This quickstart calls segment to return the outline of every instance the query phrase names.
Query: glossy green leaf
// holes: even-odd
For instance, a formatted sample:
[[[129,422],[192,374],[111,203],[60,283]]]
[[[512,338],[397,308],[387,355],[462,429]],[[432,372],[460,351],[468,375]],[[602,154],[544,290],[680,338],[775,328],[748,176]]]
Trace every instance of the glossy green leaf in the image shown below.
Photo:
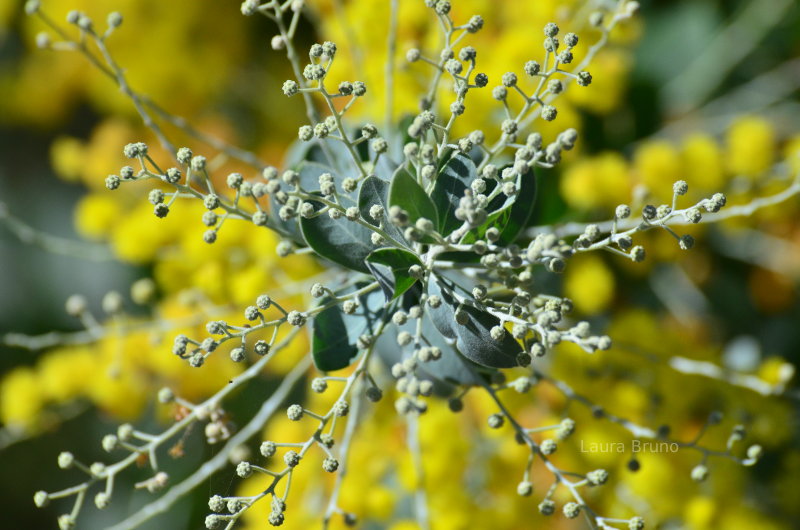
[[[341,184],[344,179],[338,171],[332,169],[328,166],[314,161],[301,161],[296,166],[294,170],[298,172],[300,179],[300,187],[306,191],[314,193],[319,191],[319,176],[325,173],[330,173],[336,183],[337,189],[341,190]],[[276,228],[282,235],[291,239],[298,243],[305,244],[297,218],[287,221],[283,221],[278,215],[281,205],[272,197],[270,197],[270,217]],[[354,198],[345,195],[341,195],[341,200],[345,206],[351,206],[354,202]],[[282,184],[283,191],[287,190],[286,184]]]
[[[406,292],[417,280],[409,275],[409,268],[414,265],[423,265],[415,254],[408,251],[396,248],[382,248],[374,251],[366,258],[367,266],[380,285],[386,295],[388,301],[396,298]]]
[[[370,273],[364,259],[376,248],[371,241],[372,230],[354,221],[347,220],[344,216],[335,220],[325,213],[311,218],[301,218],[299,222],[303,237],[307,244],[320,256],[347,268],[361,272]],[[314,203],[319,207],[321,203]]]
[[[405,239],[400,229],[389,222],[387,214],[389,207],[388,197],[389,185],[386,181],[374,176],[369,176],[362,183],[359,190],[358,201],[359,210],[363,219],[375,226],[380,225],[379,221],[372,219],[369,212],[372,205],[379,205],[383,208],[385,213],[383,220],[384,230],[391,238],[400,243],[404,243]]]
[[[436,294],[441,298],[442,304],[437,308],[430,308],[429,312],[434,325],[444,336],[456,339],[457,350],[466,358],[480,365],[492,368],[508,368],[516,366],[516,355],[521,352],[521,346],[507,332],[501,341],[494,340],[490,335],[491,328],[499,324],[499,319],[484,311],[467,304],[461,305],[461,310],[466,316],[466,323],[456,324],[454,316],[458,304],[453,294],[455,287],[451,281],[435,275],[428,281],[428,296]]]
[[[388,200],[389,204],[398,206],[407,212],[412,223],[421,218],[426,218],[431,220],[438,229],[438,216],[436,208],[432,200],[409,172],[402,167],[397,170],[392,178]]]
[[[476,364],[470,361],[457,352],[453,341],[449,341],[441,335],[427,314],[422,318],[422,336],[426,345],[438,347],[442,352],[441,358],[437,360],[418,364],[416,374],[419,378],[432,380],[442,386],[439,393],[446,394],[452,391],[452,385],[476,385],[481,383],[480,378],[487,378],[494,370]],[[385,363],[389,366],[404,359],[403,350],[397,344],[397,334],[402,331],[414,334],[416,330],[416,322],[410,319],[406,324],[399,326],[391,326],[379,337],[376,347],[377,353]]]
[[[431,198],[436,208],[438,216],[437,227],[441,234],[446,235],[459,228],[463,224],[455,216],[455,212],[465,191],[477,176],[477,169],[474,163],[467,155],[457,154],[447,162],[438,176],[431,194]]]
[[[317,368],[324,372],[342,369],[350,365],[358,355],[357,340],[364,333],[374,333],[383,315],[383,298],[380,291],[376,290],[358,297],[360,303],[355,313],[349,315],[344,313],[340,305],[334,305],[318,313],[312,320],[310,324],[312,357]],[[337,295],[344,294],[364,285],[360,285],[337,293]],[[323,305],[329,302],[330,298],[326,298],[321,301]]]
[[[500,230],[500,243],[511,244],[526,226],[534,210],[537,187],[536,178],[533,169],[530,170],[518,177],[516,181],[518,192],[515,196],[507,197],[502,193],[493,199],[487,208],[489,214],[486,221],[482,226],[475,229],[462,239],[462,243],[471,243],[478,239],[482,239],[487,229],[493,226]]]

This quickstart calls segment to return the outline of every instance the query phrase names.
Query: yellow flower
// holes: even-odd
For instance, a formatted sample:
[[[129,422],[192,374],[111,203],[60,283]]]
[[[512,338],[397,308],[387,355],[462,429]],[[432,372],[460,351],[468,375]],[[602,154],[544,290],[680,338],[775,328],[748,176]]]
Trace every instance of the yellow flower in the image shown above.
[[[82,168],[85,158],[85,149],[83,143],[77,138],[65,136],[60,136],[52,143],[50,153],[52,165],[55,172],[65,180],[70,181],[75,181],[79,179],[82,173]]]
[[[713,193],[718,191],[723,187],[725,176],[725,170],[722,151],[715,139],[704,133],[693,133],[684,138],[681,146],[682,164],[686,180],[690,187],[690,192],[696,187],[700,193]]]
[[[795,135],[786,144],[784,150],[784,156],[790,166],[791,170],[794,174],[800,173],[800,135]]]
[[[566,93],[567,99],[580,108],[599,114],[607,114],[616,108],[624,97],[627,86],[627,76],[630,69],[631,61],[629,52],[619,49],[605,49],[596,55],[588,69],[593,77],[592,84],[587,87],[581,87],[573,84]]]
[[[99,192],[86,195],[80,200],[75,210],[75,224],[78,231],[86,237],[94,239],[104,239],[119,221],[121,216],[119,203],[108,193]]]
[[[560,180],[560,191],[565,200],[570,206],[580,209],[589,209],[604,206],[612,208],[618,204],[628,202],[630,198],[630,182],[628,166],[624,158],[617,153],[607,152],[593,157],[580,160],[566,169]]]
[[[88,347],[77,347],[57,350],[48,353],[37,365],[37,369],[41,393],[50,401],[57,403],[65,403],[85,394],[88,386],[87,382],[95,381],[97,377],[105,377],[105,374],[99,373],[97,360]]]
[[[0,419],[6,426],[26,429],[35,425],[39,413],[44,405],[44,401],[39,382],[33,369],[26,367],[17,367],[4,376],[0,383]]]
[[[773,163],[775,155],[775,133],[771,124],[762,118],[754,116],[745,116],[736,119],[731,125],[727,132],[726,141],[726,159],[728,163],[729,170],[736,175],[740,174],[755,177],[770,169]]]
[[[601,259],[592,255],[586,255],[572,260],[565,274],[564,292],[566,296],[572,300],[577,311],[586,314],[596,314],[606,309],[613,299],[615,288],[615,280],[612,273]]]
[[[688,502],[684,511],[684,519],[691,529],[704,530],[712,527],[712,523],[717,509],[717,502],[712,498],[704,496],[694,496]]]
[[[652,140],[643,143],[636,151],[634,158],[634,165],[639,177],[650,193],[664,201],[672,197],[672,183],[682,177],[682,169],[679,154],[672,144],[665,141]]]

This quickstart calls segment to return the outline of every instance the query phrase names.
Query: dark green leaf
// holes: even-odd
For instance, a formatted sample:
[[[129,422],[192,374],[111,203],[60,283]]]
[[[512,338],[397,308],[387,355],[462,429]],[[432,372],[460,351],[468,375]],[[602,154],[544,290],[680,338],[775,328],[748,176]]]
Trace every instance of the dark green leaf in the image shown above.
[[[432,275],[428,283],[427,297],[438,296],[442,302],[438,307],[434,308],[429,305],[425,311],[431,316],[433,324],[443,336],[452,339],[456,338],[454,314],[456,303],[448,291],[441,288],[440,282],[444,281],[437,276]]]
[[[338,171],[332,169],[328,166],[314,161],[300,161],[294,169],[298,172],[300,179],[300,187],[307,192],[318,192],[320,188],[319,183],[319,176],[325,173],[331,173],[338,190],[342,190],[341,184],[344,179]],[[270,215],[279,232],[286,237],[288,237],[298,243],[305,244],[297,219],[291,219],[288,221],[282,221],[278,215],[281,205],[270,196]],[[342,194],[340,198],[344,206],[349,206],[353,205],[355,201],[352,197]],[[285,192],[287,188],[285,184],[281,184]]]
[[[443,302],[438,308],[429,310],[433,323],[442,335],[451,338],[456,338],[456,347],[461,354],[468,359],[483,366],[495,368],[508,368],[516,366],[516,356],[521,350],[520,345],[507,332],[502,340],[496,341],[490,335],[490,329],[500,323],[499,319],[484,311],[467,304],[460,306],[467,318],[466,324],[456,324],[454,316],[458,303],[452,294],[455,288],[453,282],[435,275],[428,282],[428,296],[437,294]]]
[[[374,251],[366,258],[367,266],[380,284],[386,295],[388,301],[396,298],[406,292],[417,280],[409,276],[409,268],[414,265],[422,265],[418,257],[414,254],[408,251],[396,248],[382,248]]]
[[[389,204],[398,206],[407,212],[412,223],[421,218],[426,218],[432,221],[438,229],[438,215],[434,204],[431,199],[423,189],[405,168],[402,167],[397,170],[392,178],[389,194]]]
[[[370,273],[364,260],[375,248],[371,241],[371,230],[356,222],[347,220],[344,216],[336,220],[332,219],[325,213],[309,219],[301,217],[299,225],[306,243],[319,255],[347,268],[361,272]]]
[[[383,303],[381,293],[377,290],[358,297],[360,304],[355,313],[350,315],[344,313],[339,305],[332,306],[318,313],[313,319],[310,326],[311,336],[312,357],[317,368],[324,372],[342,369],[350,365],[358,354],[357,341],[362,334],[374,332],[383,314]],[[336,293],[340,295],[361,288],[364,284]],[[320,301],[323,305],[329,302],[331,298],[327,298]]]
[[[442,336],[426,314],[422,321],[422,328],[423,344],[440,348],[443,356],[438,360],[419,364],[416,372],[418,377],[444,383],[441,394],[446,394],[452,390],[449,385],[476,385],[480,383],[479,378],[493,371],[469,361],[457,352],[453,343]],[[397,334],[403,330],[413,334],[417,331],[415,321],[411,320],[402,326],[392,326],[383,333],[376,344],[376,349],[378,354],[388,366],[403,360],[403,349],[397,345]]]
[[[358,204],[362,218],[374,226],[378,226],[380,222],[375,220],[370,216],[369,211],[372,206],[376,204],[382,206],[386,213],[389,209],[388,196],[389,185],[386,181],[374,176],[369,176],[362,183],[359,191]],[[401,243],[405,242],[404,236],[398,227],[389,222],[388,217],[385,212],[383,222],[384,231],[396,241]]]
[[[309,142],[296,141],[292,144],[286,154],[284,161],[284,167],[295,168],[304,161],[315,162],[334,169],[340,174],[354,176],[359,173],[358,169],[347,148],[341,141],[330,139],[320,139]],[[321,148],[324,143],[325,149]]]
[[[477,175],[477,170],[475,165],[469,157],[461,154],[457,154],[447,162],[438,176],[431,195],[432,200],[436,208],[438,216],[437,228],[441,234],[446,235],[459,228],[462,224],[455,216],[455,210],[459,207],[459,203],[465,192]]]
[[[531,169],[518,177],[516,183],[519,192],[515,196],[507,197],[502,193],[493,199],[487,208],[489,214],[485,223],[480,227],[471,232],[461,242],[470,243],[482,238],[488,228],[494,226],[500,230],[500,243],[511,244],[526,226],[533,212],[537,190],[535,172]]]

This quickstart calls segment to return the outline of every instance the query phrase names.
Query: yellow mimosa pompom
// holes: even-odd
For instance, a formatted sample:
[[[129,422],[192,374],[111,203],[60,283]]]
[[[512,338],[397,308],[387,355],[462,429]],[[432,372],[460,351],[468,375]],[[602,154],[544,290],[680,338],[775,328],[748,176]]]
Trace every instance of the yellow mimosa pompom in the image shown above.
[[[579,312],[586,314],[595,314],[606,309],[613,299],[615,288],[615,280],[613,274],[602,260],[595,256],[586,256],[572,261],[567,269],[564,288],[566,296],[571,299]]]
[[[44,405],[43,397],[38,379],[34,371],[27,367],[18,367],[7,373],[0,382],[0,419],[6,426],[18,428],[31,428],[36,424],[40,411]]]
[[[682,168],[680,156],[676,148],[668,142],[659,140],[644,142],[637,150],[634,157],[634,166],[640,180],[647,187],[651,194],[664,200],[672,196],[672,183],[682,177]]]
[[[78,231],[85,236],[94,239],[101,239],[108,235],[121,218],[119,202],[109,193],[98,192],[87,195],[80,200],[75,211],[75,224]]]
[[[711,193],[720,191],[725,181],[725,170],[722,149],[715,139],[708,134],[700,133],[694,133],[684,139],[681,146],[681,151],[684,175],[683,179],[690,185],[690,191],[695,188],[702,193]]]
[[[50,156],[52,165],[55,172],[58,176],[67,181],[78,181],[82,173],[82,169],[85,159],[86,149],[83,143],[77,138],[66,136],[60,136],[52,144],[50,150]]]
[[[727,132],[726,139],[726,157],[729,169],[732,173],[746,175],[752,177],[758,176],[769,169],[774,162],[775,152],[775,131],[769,122],[762,118],[754,116],[743,116],[734,121]]]

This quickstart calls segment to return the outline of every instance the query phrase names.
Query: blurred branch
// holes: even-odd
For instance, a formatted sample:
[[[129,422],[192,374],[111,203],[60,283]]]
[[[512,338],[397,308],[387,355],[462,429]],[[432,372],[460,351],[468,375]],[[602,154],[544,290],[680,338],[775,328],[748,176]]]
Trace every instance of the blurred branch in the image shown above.
[[[0,202],[0,223],[23,244],[36,246],[50,253],[91,261],[111,261],[115,259],[109,247],[106,245],[59,237],[38,230],[13,215],[9,212],[5,203]]]
[[[263,404],[259,410],[245,426],[235,434],[217,454],[206,462],[186,479],[171,488],[157,500],[144,506],[124,520],[109,528],[109,530],[124,530],[136,528],[152,518],[165,512],[179,500],[206,481],[215,473],[229,464],[228,458],[231,452],[236,448],[247,442],[250,438],[258,433],[287,397],[294,386],[310,366],[310,356],[305,356],[282,380],[281,384]],[[251,373],[248,379],[255,375],[264,363],[257,363],[239,378]]]
[[[662,93],[667,106],[673,114],[683,114],[695,109],[705,101],[724,80],[731,70],[749,55],[772,28],[784,20],[784,15],[795,3],[791,0],[752,0],[739,13],[735,20],[717,33],[711,41],[683,72],[675,77],[663,88]]]
[[[105,46],[105,38],[91,32],[91,36],[101,52],[107,65],[103,64],[99,58],[89,49],[84,40],[77,41],[73,39],[58,25],[54,22],[39,9],[36,13],[42,21],[60,36],[69,49],[80,52],[96,67],[115,82],[123,93],[131,99],[144,124],[155,133],[163,147],[169,152],[171,156],[175,156],[176,152],[170,141],[151,117],[148,110],[154,113],[164,120],[190,136],[236,159],[258,168],[262,168],[267,165],[253,153],[239,148],[211,135],[202,132],[192,126],[182,117],[169,113],[146,96],[135,91],[128,85],[122,69],[118,67]],[[59,49],[54,44],[53,49]]]
[[[406,417],[407,423],[407,435],[406,440],[409,451],[411,454],[415,471],[414,506],[414,510],[418,526],[422,530],[427,530],[430,528],[427,498],[425,487],[424,474],[424,469],[422,457],[422,449],[419,437],[419,418],[415,415],[409,415]]]
[[[707,313],[709,304],[702,292],[680,266],[676,264],[657,267],[649,277],[649,283],[653,291],[674,317],[683,324],[687,325],[700,319]]]
[[[387,40],[387,57],[385,66],[386,94],[385,124],[386,132],[383,134],[388,134],[392,127],[393,107],[394,72],[395,70],[395,56],[397,44],[397,30],[398,20],[399,0],[390,0],[390,13],[389,28]]]
[[[616,343],[617,348],[639,356],[651,362],[664,365],[677,372],[687,375],[698,375],[726,383],[733,386],[750,390],[764,396],[783,396],[796,400],[800,397],[795,391],[787,391],[786,384],[794,375],[794,368],[790,363],[785,363],[786,369],[779,383],[773,385],[756,376],[725,369],[712,362],[696,360],[680,356],[673,356],[665,358],[658,354],[646,351],[639,346],[631,344]]]
[[[323,529],[327,528],[334,513],[338,510],[338,501],[341,491],[342,485],[349,469],[348,465],[349,463],[350,447],[361,417],[361,407],[363,399],[360,390],[361,385],[358,383],[357,388],[354,392],[355,397],[352,401],[352,409],[349,414],[345,429],[339,448],[339,467],[323,520]]]
[[[37,335],[29,335],[12,332],[6,333],[0,337],[0,343],[6,346],[22,348],[32,351],[39,351],[57,346],[69,346],[89,344],[112,335],[124,336],[132,333],[145,331],[154,332],[166,332],[174,329],[201,325],[210,317],[229,311],[232,307],[218,306],[199,314],[188,318],[170,320],[155,318],[151,320],[111,325],[99,324],[88,329],[70,332],[61,332],[55,331]]]
[[[719,97],[707,103],[694,112],[686,114],[664,126],[657,134],[658,136],[679,137],[691,130],[695,130],[701,126],[709,131],[723,131],[730,123],[732,117],[746,113],[765,113],[767,109],[780,104],[777,116],[785,118],[788,112],[785,106],[797,113],[797,103],[784,101],[794,94],[800,84],[800,57],[785,62],[773,69],[760,75],[748,82],[728,91]]]
[[[793,374],[793,370],[780,383],[773,385],[755,376],[728,371],[710,362],[695,360],[679,356],[674,356],[667,361],[667,365],[674,370],[683,374],[692,375],[698,375],[725,382],[733,386],[745,388],[765,396],[773,395],[777,396],[782,395],[785,389],[785,384]],[[791,366],[787,362],[786,366]]]
[[[746,204],[729,206],[718,212],[705,214],[702,219],[702,223],[714,223],[737,217],[749,217],[759,210],[771,206],[780,204],[800,194],[800,175],[796,175],[792,184],[782,191],[773,195],[756,198]],[[588,223],[572,222],[559,225],[531,227],[526,234],[529,238],[541,233],[552,233],[559,237],[577,236],[583,234],[589,224],[597,225],[601,233],[610,233],[615,222],[612,220],[595,223]],[[655,228],[654,224],[644,226],[641,220],[632,217],[625,220],[617,221],[617,230],[630,230],[637,227],[642,229]],[[666,226],[683,226],[694,224],[677,214],[662,224]]]
[[[771,271],[795,280],[800,279],[800,271],[797,264],[800,257],[800,247],[792,242],[757,230],[743,229],[724,234],[719,234],[712,242],[716,251],[721,254]]]

